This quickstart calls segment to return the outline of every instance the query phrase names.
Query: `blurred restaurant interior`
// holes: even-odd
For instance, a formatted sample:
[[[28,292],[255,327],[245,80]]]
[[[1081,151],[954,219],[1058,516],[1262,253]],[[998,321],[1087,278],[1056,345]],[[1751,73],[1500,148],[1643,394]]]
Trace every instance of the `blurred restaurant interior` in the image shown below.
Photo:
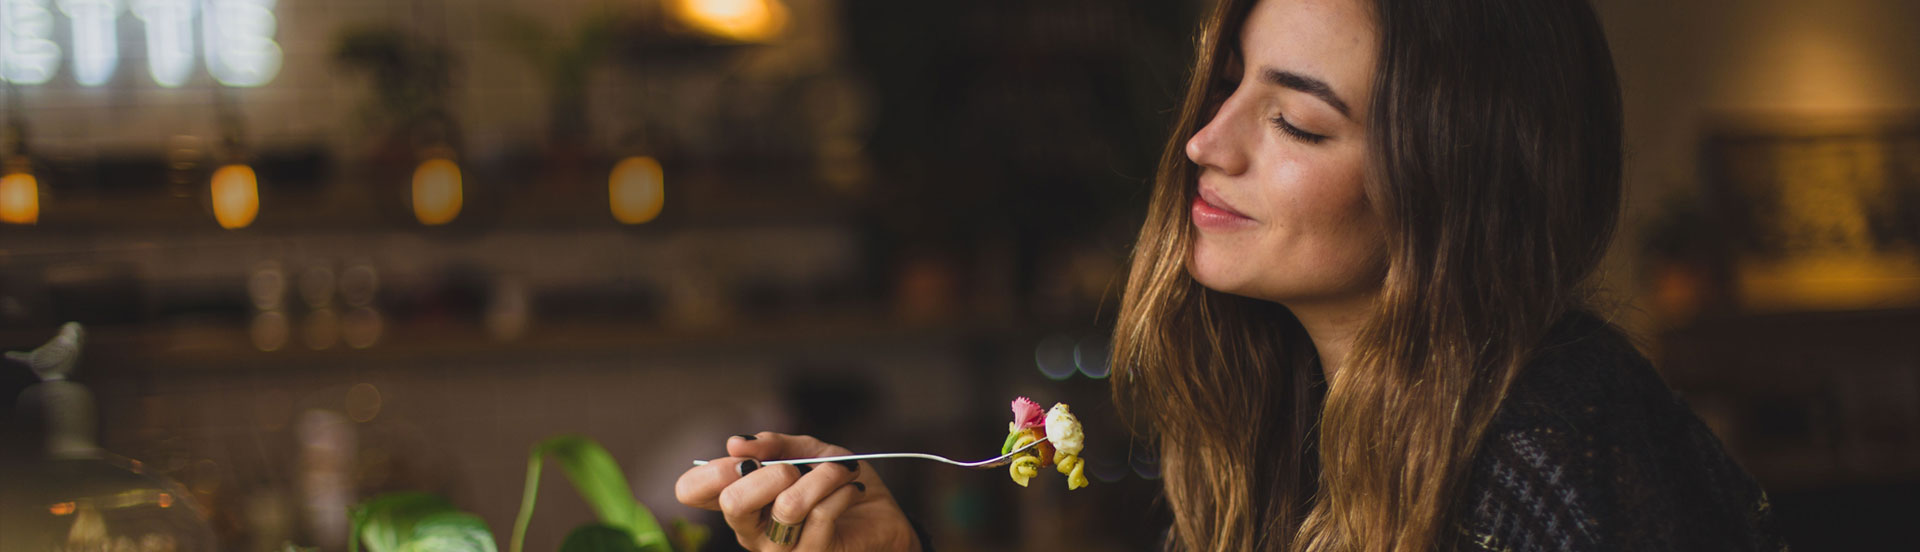
[[[73,376],[90,400],[57,399],[27,363],[0,363],[0,552],[78,537],[84,524],[131,550],[347,550],[354,505],[397,492],[425,492],[482,521],[503,551],[519,525],[529,550],[550,550],[601,514],[550,460],[537,491],[524,494],[535,445],[572,434],[601,445],[676,548],[737,549],[722,519],[675,502],[672,483],[691,459],[722,456],[727,435],[765,430],[813,434],[861,452],[914,451],[983,459],[1001,442],[1012,396],[1072,404],[1088,426],[1090,488],[1069,492],[1053,478],[1018,488],[1005,475],[902,462],[877,466],[941,550],[1154,550],[1166,523],[1152,450],[1130,440],[1108,401],[1106,338],[1134,234],[1184,77],[1201,0],[0,0],[0,81],[5,81],[0,223],[0,350],[31,351],[77,320],[85,333]],[[1604,312],[1635,333],[1662,371],[1770,493],[1785,536],[1796,550],[1880,550],[1920,513],[1920,33],[1920,4],[1909,0],[1594,0],[1610,33],[1627,108],[1627,200],[1620,234],[1604,272]],[[48,462],[54,437],[95,437],[112,464],[60,472]],[[537,497],[537,516],[519,519],[525,497]]]

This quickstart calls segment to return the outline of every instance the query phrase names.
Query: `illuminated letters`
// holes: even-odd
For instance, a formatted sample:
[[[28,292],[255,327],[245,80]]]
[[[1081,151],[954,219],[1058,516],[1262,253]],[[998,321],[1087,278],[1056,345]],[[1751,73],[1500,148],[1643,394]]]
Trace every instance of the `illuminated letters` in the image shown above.
[[[118,20],[122,11],[132,11],[144,30],[149,73],[157,85],[170,88],[183,86],[192,75],[196,54],[204,55],[208,72],[221,85],[233,87],[256,87],[271,81],[281,68],[283,52],[274,39],[278,24],[273,13],[277,0],[0,0],[0,81],[26,85],[46,84],[58,70],[62,51],[55,41],[55,15],[50,3],[69,19],[73,79],[82,86],[99,86],[111,81],[119,62]],[[196,44],[196,15],[200,34]]]
[[[202,15],[202,30],[205,47],[204,57],[209,71],[216,80],[225,86],[246,87],[259,86],[271,80],[280,69],[282,54],[280,47],[272,40],[277,24],[272,10],[276,0],[211,0]]]
[[[72,64],[76,81],[83,86],[96,86],[107,83],[118,63],[118,47],[116,22],[122,6],[120,0],[59,0],[59,8],[69,19],[71,24]]]
[[[46,0],[0,0],[0,77],[16,84],[40,84],[48,81],[58,69],[60,49],[52,40],[54,25],[53,15],[46,5]]]
[[[184,84],[194,65],[193,27],[192,23],[198,2],[194,0],[134,0],[132,12],[143,21],[146,32],[150,74],[156,83],[164,87],[177,87]]]

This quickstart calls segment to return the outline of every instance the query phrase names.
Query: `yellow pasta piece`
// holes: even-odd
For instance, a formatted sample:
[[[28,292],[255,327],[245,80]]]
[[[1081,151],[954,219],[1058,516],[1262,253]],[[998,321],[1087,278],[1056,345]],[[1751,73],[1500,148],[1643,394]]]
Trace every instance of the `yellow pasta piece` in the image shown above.
[[[1070,462],[1071,466],[1070,470],[1066,469],[1069,465],[1064,463],[1061,466],[1063,473],[1070,471],[1068,474],[1068,490],[1074,490],[1080,488],[1086,487],[1089,483],[1084,473],[1085,465],[1084,460],[1078,457],[1073,457]]]
[[[1028,486],[1029,480],[1038,475],[1039,458],[1030,454],[1023,454],[1015,459],[1010,466],[1010,473],[1012,480],[1023,487]]]

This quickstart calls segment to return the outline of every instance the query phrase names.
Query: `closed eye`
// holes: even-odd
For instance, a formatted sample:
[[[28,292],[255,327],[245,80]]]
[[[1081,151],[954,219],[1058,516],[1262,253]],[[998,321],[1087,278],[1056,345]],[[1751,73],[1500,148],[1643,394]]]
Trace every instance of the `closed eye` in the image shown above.
[[[1271,124],[1277,129],[1295,139],[1308,144],[1319,144],[1327,140],[1328,136],[1315,134],[1307,132],[1293,125],[1286,120],[1284,116],[1277,116],[1270,119]]]

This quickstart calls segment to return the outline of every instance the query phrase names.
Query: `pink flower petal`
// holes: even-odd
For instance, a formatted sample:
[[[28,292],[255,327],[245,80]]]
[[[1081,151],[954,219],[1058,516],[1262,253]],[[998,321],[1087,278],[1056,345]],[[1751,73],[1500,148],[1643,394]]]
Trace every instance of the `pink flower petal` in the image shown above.
[[[1019,397],[1012,402],[1011,406],[1014,417],[1014,422],[1018,429],[1026,429],[1045,425],[1045,412],[1038,404],[1025,397]]]

